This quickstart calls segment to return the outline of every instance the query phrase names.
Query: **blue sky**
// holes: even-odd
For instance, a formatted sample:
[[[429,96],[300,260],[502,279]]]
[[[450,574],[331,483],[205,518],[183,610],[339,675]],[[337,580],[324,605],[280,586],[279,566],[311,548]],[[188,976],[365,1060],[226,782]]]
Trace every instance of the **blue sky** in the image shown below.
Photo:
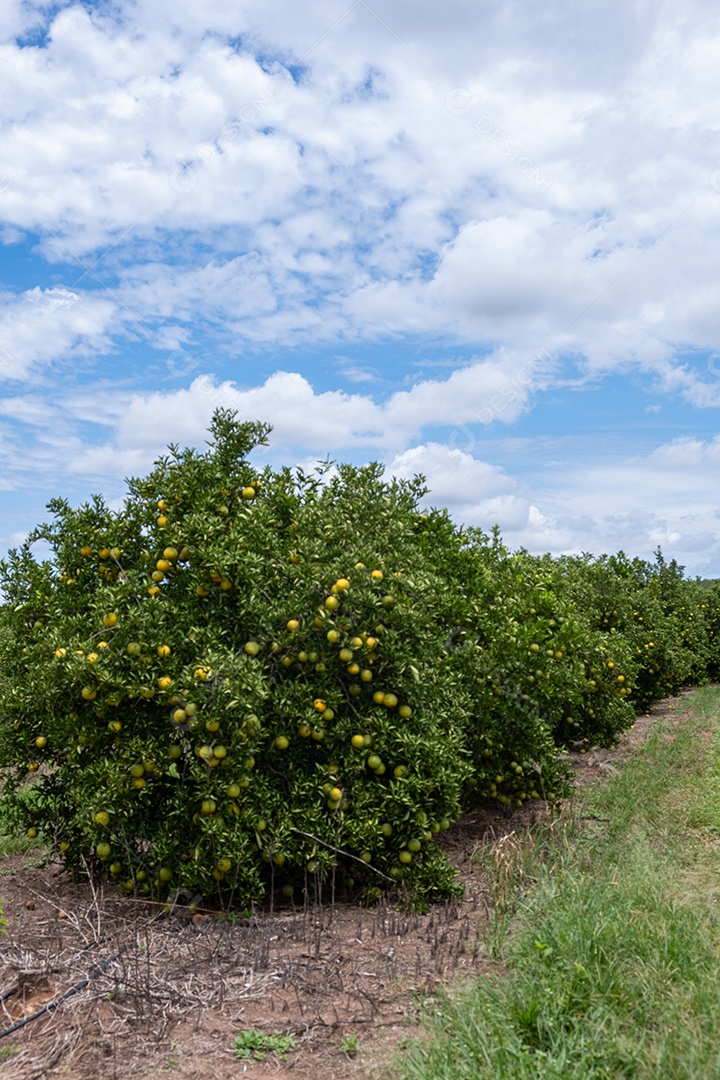
[[[425,474],[433,504],[447,506],[457,521],[501,529],[508,545],[538,552],[624,551],[650,558],[658,545],[695,575],[720,576],[720,120],[720,24],[708,2],[584,4],[403,0],[346,3],[231,0],[209,13],[190,0],[40,3],[4,0],[0,25],[0,551],[21,540],[57,493],[77,503],[97,491],[119,500],[126,476],[144,473],[169,442],[201,445],[213,408],[223,404],[275,428],[264,459],[275,464],[379,460],[395,475]]]

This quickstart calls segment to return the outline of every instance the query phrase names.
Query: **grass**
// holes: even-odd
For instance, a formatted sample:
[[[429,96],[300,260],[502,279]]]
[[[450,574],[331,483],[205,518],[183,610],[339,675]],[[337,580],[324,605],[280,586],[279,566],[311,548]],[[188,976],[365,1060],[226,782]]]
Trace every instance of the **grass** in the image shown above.
[[[649,740],[613,779],[578,796],[571,809],[530,833],[522,842],[516,837],[497,843],[490,857],[496,888],[496,918],[488,943],[505,967],[505,977],[482,981],[459,991],[428,1018],[429,1034],[401,1057],[396,1074],[404,1080],[606,1080],[613,1078],[708,1080],[720,1077],[720,919],[718,915],[720,865],[720,688],[706,688],[691,696],[691,716],[659,722]]]

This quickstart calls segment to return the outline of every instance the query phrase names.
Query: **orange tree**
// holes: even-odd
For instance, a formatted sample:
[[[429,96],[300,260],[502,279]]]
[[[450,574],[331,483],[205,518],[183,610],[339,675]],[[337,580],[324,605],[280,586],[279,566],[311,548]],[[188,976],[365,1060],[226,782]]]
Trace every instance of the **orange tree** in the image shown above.
[[[629,701],[636,669],[627,643],[619,639],[611,642],[588,622],[572,597],[562,567],[551,558],[536,559],[523,552],[510,555],[495,537],[491,545],[482,535],[473,534],[470,552],[474,566],[467,572],[469,587],[462,634],[473,657],[473,676],[468,682],[473,698],[472,714],[478,719],[467,733],[474,763],[474,780],[478,793],[515,806],[526,798],[561,791],[565,771],[557,748],[587,742],[609,745],[634,721],[634,711]]]
[[[720,581],[693,583],[695,599],[703,614],[703,620],[706,628],[708,657],[706,673],[709,679],[716,681],[720,680]]]
[[[221,411],[214,416],[207,452],[172,449],[145,479],[132,479],[123,509],[112,513],[98,497],[75,511],[60,499],[49,505],[54,517],[1,565],[5,607],[3,726],[0,732],[0,763],[7,768],[2,810],[59,850],[69,870],[109,876],[128,888],[158,895],[175,888],[230,891],[244,904],[261,898],[271,881],[289,892],[339,863],[372,892],[391,882],[405,882],[418,896],[447,893],[453,876],[433,837],[458,815],[473,769],[465,738],[467,716],[462,667],[446,662],[449,617],[454,605],[452,570],[461,542],[447,520],[429,560],[426,522],[417,510],[422,483],[386,483],[379,465],[314,473],[257,471],[247,458],[269,431]],[[38,539],[50,545],[52,557],[39,562],[32,553]]]
[[[526,560],[511,558],[496,535],[491,539],[477,529],[457,531],[443,511],[421,516],[418,541],[420,558],[413,582],[442,596],[439,624],[444,630],[436,645],[436,666],[443,679],[453,678],[452,705],[464,732],[464,751],[473,766],[464,792],[464,806],[479,797],[496,798],[504,806],[519,806],[528,799],[544,798],[553,799],[567,790],[567,774],[553,737],[552,713],[561,711],[576,669],[568,670],[542,695],[533,674],[539,663],[530,637],[531,629],[520,623],[530,605]],[[548,615],[549,625],[534,633],[547,645],[546,635],[553,635],[556,624]],[[558,632],[563,636],[567,629],[558,622]],[[552,655],[560,657],[558,640]]]
[[[632,691],[630,701],[638,711],[647,708],[655,699],[675,693],[684,685],[706,681],[710,673],[713,650],[709,600],[711,594],[682,577],[682,569],[673,561],[667,565],[658,550],[654,563],[628,557],[622,552],[592,560],[588,557],[560,560],[569,594],[588,626],[600,632],[610,650],[626,649],[633,678],[624,682]]]

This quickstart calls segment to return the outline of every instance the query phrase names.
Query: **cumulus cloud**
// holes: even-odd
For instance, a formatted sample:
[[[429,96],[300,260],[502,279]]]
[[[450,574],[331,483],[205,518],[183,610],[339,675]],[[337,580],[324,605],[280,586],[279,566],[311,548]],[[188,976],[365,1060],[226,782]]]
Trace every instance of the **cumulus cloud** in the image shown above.
[[[427,505],[447,506],[457,522],[476,525],[486,531],[499,524],[504,541],[513,549],[523,547],[533,553],[598,554],[622,550],[651,559],[658,545],[688,567],[690,573],[713,576],[720,553],[720,517],[715,504],[707,499],[707,477],[710,469],[715,476],[720,460],[720,437],[704,441],[682,437],[638,457],[615,452],[610,461],[589,461],[578,444],[574,455],[551,445],[535,447],[536,467],[522,480],[468,453],[437,444],[421,445],[403,453],[388,463],[389,471],[405,477],[422,472],[429,488]]]
[[[418,475],[431,476],[433,489],[442,492],[443,505],[455,508],[470,507],[494,493],[514,484],[509,478],[503,475],[502,470],[463,451],[433,442],[413,447],[397,455],[386,464],[388,472],[401,478],[408,479]]]
[[[273,426],[273,443],[280,447],[336,449],[366,448],[386,454],[403,450],[427,428],[452,426],[451,439],[458,444],[473,437],[467,423],[485,424],[499,417],[509,424],[528,403],[534,360],[500,352],[453,372],[445,380],[419,379],[408,390],[398,390],[381,400],[368,394],[339,391],[316,391],[311,382],[298,372],[277,371],[257,387],[243,388],[232,382],[219,383],[208,376],[196,377],[188,388],[133,396],[118,425],[118,440],[125,446],[158,446],[170,441],[196,441],[206,429],[214,408],[223,407],[237,410],[242,419],[259,419]]]

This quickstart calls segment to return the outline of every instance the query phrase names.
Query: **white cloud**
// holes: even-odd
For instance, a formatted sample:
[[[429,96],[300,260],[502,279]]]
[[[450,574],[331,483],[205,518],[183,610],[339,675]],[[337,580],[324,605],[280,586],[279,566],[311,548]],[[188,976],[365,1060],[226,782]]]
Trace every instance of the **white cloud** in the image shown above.
[[[591,461],[581,452],[568,458],[567,451],[554,467],[540,460],[536,472],[543,514],[554,521],[558,530],[546,549],[557,552],[563,549],[612,552],[622,548],[628,553],[650,557],[658,544],[687,564],[693,573],[709,572],[715,577],[720,551],[720,526],[717,516],[713,482],[720,460],[720,437],[705,441],[683,437],[661,445],[643,456],[626,456],[616,451]],[[531,528],[523,534],[508,533],[509,540],[539,551],[543,546]]]
[[[351,362],[347,362],[342,365],[341,369],[343,377],[353,383],[377,383],[382,381],[376,369],[354,364]]]
[[[649,463],[652,467],[665,474],[672,473],[682,470],[720,470],[720,436],[708,442],[690,437],[682,437],[657,448],[650,456]]]
[[[576,554],[586,551],[597,555],[623,549],[629,554],[651,559],[657,546],[687,565],[691,574],[716,576],[720,549],[720,515],[709,493],[708,477],[717,475],[720,458],[720,437],[711,440],[679,439],[659,446],[643,456],[629,457],[615,451],[610,460],[587,460],[587,451],[538,443],[527,447],[528,460],[536,459],[536,467],[523,479],[467,453],[436,444],[421,445],[403,453],[388,463],[388,471],[404,477],[424,473],[430,490],[427,505],[447,506],[455,520],[487,530],[499,524],[504,542],[513,549],[523,547],[533,553]]]
[[[505,488],[514,486],[513,481],[503,474],[501,470],[458,449],[453,449],[445,445],[432,442],[415,446],[397,455],[386,464],[388,473],[406,479],[423,474],[430,480],[433,492],[441,496],[441,504],[460,513],[475,506],[479,502],[486,503],[488,497]]]
[[[170,441],[200,441],[215,407],[235,408],[243,419],[259,419],[272,424],[275,445],[299,448],[374,448],[386,454],[404,449],[427,428],[453,426],[455,443],[464,443],[467,423],[485,423],[497,418],[510,423],[527,404],[534,360],[501,352],[452,372],[447,379],[420,379],[409,390],[398,390],[381,402],[366,394],[331,391],[317,392],[303,374],[278,371],[258,387],[242,388],[230,382],[220,384],[205,375],[195,379],[187,389],[133,396],[118,426],[118,440],[122,446],[158,446]]]
[[[684,373],[674,356],[682,343],[698,349],[718,340],[717,273],[712,254],[720,217],[720,197],[710,178],[716,163],[711,144],[694,137],[712,130],[720,35],[697,3],[695,23],[667,8],[650,14],[612,2],[601,21],[558,0],[542,8],[472,5],[456,0],[442,12],[420,3],[409,13],[389,3],[355,5],[343,12],[328,2],[276,6],[271,14],[258,2],[211,13],[176,1],[119,5],[119,18],[72,3],[53,16],[45,50],[5,45],[5,228],[37,231],[43,251],[56,258],[86,257],[118,241],[99,269],[119,277],[112,329],[121,336],[138,330],[129,313],[139,316],[155,342],[188,341],[201,325],[239,343],[422,332],[516,348],[563,348],[585,358],[592,372],[634,363],[661,375],[660,388],[701,406],[717,402],[706,377]],[[296,82],[286,66],[302,57],[304,75]],[[447,107],[458,87],[469,109]]]
[[[0,380],[18,380],[33,376],[37,370],[50,363],[107,352],[110,347],[110,330],[118,307],[105,293],[82,293],[61,287],[43,289],[36,287],[18,296],[7,292],[0,295]]]
[[[38,5],[20,0],[5,0],[0,9],[0,41],[9,41],[17,37],[23,36],[35,27],[43,25],[45,13],[38,9]]]

